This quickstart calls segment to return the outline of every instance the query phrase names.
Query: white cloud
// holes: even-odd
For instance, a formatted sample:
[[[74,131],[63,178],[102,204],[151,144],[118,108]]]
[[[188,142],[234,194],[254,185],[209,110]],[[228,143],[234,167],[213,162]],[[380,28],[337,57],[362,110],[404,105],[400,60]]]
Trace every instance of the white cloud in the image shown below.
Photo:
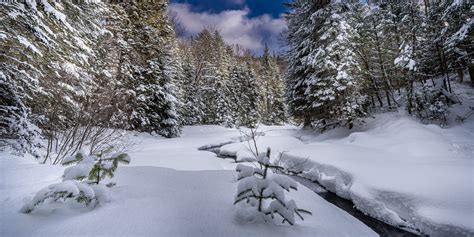
[[[278,18],[274,18],[270,15],[266,14],[250,18],[249,16],[250,10],[246,8],[239,10],[228,10],[217,13],[203,12],[194,12],[189,4],[172,3],[169,7],[178,14],[180,20],[186,29],[188,35],[194,35],[206,28],[210,27],[219,30],[224,40],[230,44],[238,44],[246,48],[253,50],[257,52],[261,52],[266,42],[271,49],[277,50],[279,33],[287,27],[283,17]],[[237,1],[244,2],[244,0],[231,0],[235,2]]]

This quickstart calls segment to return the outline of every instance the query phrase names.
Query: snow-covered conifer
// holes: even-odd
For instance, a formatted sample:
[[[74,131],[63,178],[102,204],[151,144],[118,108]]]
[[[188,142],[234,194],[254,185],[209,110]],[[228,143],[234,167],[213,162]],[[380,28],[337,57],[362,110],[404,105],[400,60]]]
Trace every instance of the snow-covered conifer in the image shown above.
[[[257,167],[241,164],[237,165],[236,170],[238,173],[238,190],[235,199],[234,204],[238,204],[242,205],[243,210],[246,214],[247,221],[267,221],[273,219],[281,219],[283,223],[287,223],[291,225],[295,225],[295,215],[304,221],[303,214],[312,214],[309,211],[299,208],[294,200],[287,200],[285,197],[285,192],[289,192],[292,189],[297,191],[297,183],[293,180],[286,176],[274,173],[274,170],[283,169],[276,164],[270,161],[271,151],[268,147],[267,152],[258,154],[256,160],[259,166]]]
[[[291,63],[292,58],[289,58],[290,64],[289,74],[290,104],[294,115],[303,118],[308,125],[309,121],[313,126],[323,130],[335,126],[345,126],[352,127],[356,119],[365,115],[364,105],[366,100],[360,93],[360,87],[361,81],[359,75],[360,68],[354,48],[354,41],[355,31],[347,19],[347,6],[343,3],[332,3],[321,8],[313,7],[315,11],[310,16],[312,28],[300,31],[312,31],[299,37],[294,36],[300,34],[298,29],[290,30],[297,32],[289,34],[289,39],[292,45],[292,53],[301,58],[299,64]],[[298,25],[294,27],[303,27]]]
[[[27,214],[31,213],[37,209],[41,207],[45,209],[50,209],[48,211],[52,211],[53,208],[57,208],[61,205],[71,205],[73,206],[78,204],[86,207],[93,206],[97,204],[98,199],[93,188],[87,184],[77,181],[69,180],[61,183],[52,184],[36,193],[32,200],[23,206],[20,211]]]
[[[101,180],[106,179],[104,178],[108,177],[112,178],[117,168],[119,163],[129,164],[131,158],[125,153],[119,153],[111,154],[111,148],[103,151],[96,155],[87,155],[83,152],[79,152],[74,156],[69,157],[63,160],[62,165],[66,166],[75,165],[70,167],[64,170],[63,180],[72,180],[85,181],[88,183],[92,183],[99,184]]]
[[[256,82],[255,74],[249,62],[247,62],[244,67],[242,72],[241,93],[240,97],[241,109],[240,113],[241,121],[240,125],[252,128],[256,127],[260,120],[260,112],[258,109],[258,88]]]
[[[21,96],[20,95],[24,93],[17,86],[14,80],[7,76],[0,70],[0,150],[10,146],[16,154],[22,155],[25,153],[29,153],[38,158],[38,148],[41,146],[40,135],[41,130],[31,122],[31,112],[25,105]]]
[[[272,124],[281,124],[285,121],[285,117],[284,90],[283,79],[282,81],[280,70],[276,61],[276,58],[271,56],[267,44],[260,61],[260,66],[257,78],[259,79],[258,88],[260,104],[260,111],[262,119],[262,123],[271,125]]]
[[[20,211],[24,213],[31,213],[39,209],[48,212],[63,206],[77,208],[77,205],[84,207],[93,208],[99,203],[109,201],[110,197],[107,189],[99,182],[107,177],[113,177],[119,163],[129,164],[131,158],[125,153],[119,153],[111,154],[111,149],[107,149],[96,155],[87,155],[82,151],[73,156],[65,158],[62,163],[64,165],[74,165],[64,170],[63,178],[63,182],[50,185],[47,187],[38,191],[34,197],[22,207]],[[110,187],[116,184],[115,183],[110,183],[105,186]]]

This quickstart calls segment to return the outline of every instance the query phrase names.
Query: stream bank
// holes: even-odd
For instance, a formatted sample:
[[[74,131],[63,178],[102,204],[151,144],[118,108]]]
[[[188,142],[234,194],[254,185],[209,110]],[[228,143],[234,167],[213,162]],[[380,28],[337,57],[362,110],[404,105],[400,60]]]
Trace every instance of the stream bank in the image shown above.
[[[323,186],[318,183],[304,178],[297,175],[291,175],[287,174],[300,184],[306,187],[314,192],[332,204],[343,210],[365,224],[377,233],[382,237],[411,237],[420,236],[420,233],[414,233],[407,230],[390,225],[383,222],[375,218],[371,217],[356,209],[354,204],[352,201],[342,198],[338,196],[334,193],[327,190]],[[203,146],[198,150],[211,152],[215,154],[217,158],[226,159],[231,159],[236,160],[236,157],[227,155],[220,154],[220,148],[224,145],[215,145],[211,146]]]

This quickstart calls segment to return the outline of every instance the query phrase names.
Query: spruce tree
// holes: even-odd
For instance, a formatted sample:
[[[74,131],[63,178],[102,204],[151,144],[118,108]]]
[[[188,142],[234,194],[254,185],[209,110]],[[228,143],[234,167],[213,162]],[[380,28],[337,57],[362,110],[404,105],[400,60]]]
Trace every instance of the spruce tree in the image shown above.
[[[256,80],[254,72],[250,64],[251,63],[247,61],[242,72],[242,78],[241,90],[242,94],[240,95],[241,99],[241,112],[240,110],[241,123],[240,125],[252,128],[256,127],[260,121],[260,114],[258,109],[258,94]]]
[[[294,107],[293,110],[304,110],[306,123],[311,122],[314,127],[324,130],[329,127],[340,126],[347,126],[351,129],[356,119],[365,115],[364,107],[365,97],[360,94],[359,64],[355,54],[353,40],[355,33],[347,18],[348,7],[342,3],[333,3],[318,9],[310,18],[314,27],[310,34],[298,39],[303,44],[308,44],[309,38],[311,46],[304,46],[306,55],[300,59],[301,65],[294,65],[289,57],[290,65],[289,73],[295,70],[304,70],[303,77],[299,77],[296,83],[290,81],[290,90],[292,94],[299,90],[303,91],[300,96],[306,102],[298,107],[294,101],[289,105]]]
[[[133,129],[146,132],[155,132],[166,137],[174,137],[180,135],[180,127],[178,109],[179,102],[176,97],[175,86],[177,73],[174,64],[176,62],[173,55],[175,44],[173,43],[174,37],[173,30],[165,15],[167,4],[165,1],[159,1],[150,5],[145,3],[133,2],[123,5],[129,19],[132,25],[132,30],[126,33],[126,46],[131,56],[124,56],[129,59],[120,67],[123,69],[126,82],[125,87],[131,92],[129,97],[130,119]]]
[[[287,16],[288,31],[286,34],[287,41],[289,44],[289,51],[287,56],[288,68],[286,79],[287,86],[286,95],[289,106],[289,111],[292,116],[302,121],[306,126],[311,124],[312,118],[310,103],[305,95],[307,86],[305,84],[306,79],[310,77],[313,71],[307,68],[309,54],[316,50],[316,43],[308,39],[316,39],[320,37],[318,32],[321,25],[320,19],[311,17],[316,14],[329,3],[325,1],[297,0],[288,5],[292,9]]]
[[[295,225],[295,215],[304,220],[302,214],[312,214],[308,211],[297,207],[295,200],[286,200],[284,192],[288,192],[292,189],[297,191],[297,183],[293,180],[286,176],[274,173],[283,168],[271,161],[271,151],[269,147],[266,153],[258,154],[256,160],[260,167],[255,167],[241,164],[237,165],[236,170],[238,173],[238,181],[239,179],[238,190],[235,199],[234,204],[245,203],[245,208],[250,208],[254,213],[252,221],[265,221],[280,217],[283,223],[287,223],[291,225]]]
[[[182,42],[180,45],[180,57],[182,61],[182,76],[180,85],[182,86],[183,94],[183,104],[182,108],[183,122],[186,125],[193,125],[202,123],[204,113],[202,110],[203,107],[199,91],[199,83],[196,79],[196,74],[195,64],[193,60],[191,47],[187,42]]]
[[[265,45],[264,51],[259,63],[260,63],[259,73],[258,75],[259,83],[260,106],[259,106],[261,113],[262,123],[270,125],[275,124],[282,124],[285,120],[285,114],[284,97],[283,99],[284,92],[284,88],[283,83],[277,63],[275,58],[270,55],[268,46]]]
[[[41,147],[40,134],[40,129],[31,122],[31,112],[24,104],[23,99],[20,95],[24,93],[11,77],[4,74],[0,70],[0,151],[8,147],[12,148],[15,154],[24,155],[25,153],[29,153],[37,157],[39,156],[38,148]]]

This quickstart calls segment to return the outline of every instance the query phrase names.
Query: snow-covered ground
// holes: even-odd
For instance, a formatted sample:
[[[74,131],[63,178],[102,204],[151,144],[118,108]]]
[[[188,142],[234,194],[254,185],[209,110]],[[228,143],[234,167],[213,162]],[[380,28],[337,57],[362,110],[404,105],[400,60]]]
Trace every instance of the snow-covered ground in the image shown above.
[[[302,172],[301,176],[318,182],[341,197],[352,200],[358,209],[389,224],[415,230],[434,236],[474,236],[474,115],[462,124],[454,125],[449,128],[441,128],[435,125],[423,125],[403,113],[386,113],[369,120],[366,125],[355,130],[337,129],[321,135],[311,132],[291,129],[261,128],[266,134],[258,139],[259,149],[269,147],[284,153],[282,164],[295,171]],[[246,142],[226,145],[221,148],[221,154],[235,156],[240,160],[249,154]],[[474,105],[474,94],[470,88],[463,93],[463,106],[458,105],[453,108],[454,115],[464,115],[469,107]]]
[[[37,213],[28,215],[19,212],[20,208],[39,190],[50,184],[60,182],[64,167],[38,164],[33,160],[0,153],[0,236],[233,236],[377,236],[372,230],[353,217],[329,203],[302,185],[288,196],[296,201],[300,207],[310,210],[313,214],[295,226],[268,224],[252,224],[239,222],[233,202],[237,187],[235,164],[232,159],[220,159],[210,152],[197,150],[204,145],[212,146],[232,142],[220,148],[221,153],[244,159],[249,155],[247,142],[241,142],[242,133],[235,129],[228,129],[217,126],[185,127],[181,138],[166,139],[144,134],[133,134],[131,143],[136,144],[129,151],[132,161],[130,165],[119,168],[114,179],[117,185],[111,188],[111,201],[100,205],[93,210],[72,210],[58,209],[48,214]],[[366,125],[354,130],[336,129],[322,135],[292,126],[260,127],[265,134],[257,139],[261,151],[270,146],[274,154],[284,152],[282,163],[293,170],[302,172],[302,176],[317,181],[340,196],[352,200],[360,210],[385,222],[435,236],[473,236],[474,230],[474,116],[460,124],[445,129],[434,125],[423,125],[403,113],[385,113],[368,120]],[[454,107],[455,114],[464,114],[469,106],[474,106],[474,93],[468,91],[465,105]]]
[[[113,179],[117,185],[111,189],[112,198],[110,202],[101,204],[93,210],[78,209],[74,210],[57,209],[51,213],[37,213],[28,215],[19,212],[22,205],[40,189],[50,184],[60,182],[64,168],[58,166],[40,165],[28,159],[16,157],[2,153],[0,161],[1,172],[0,189],[1,212],[0,217],[0,236],[377,236],[372,230],[353,217],[329,203],[301,184],[298,191],[292,191],[287,197],[296,201],[299,206],[313,212],[313,216],[306,216],[304,223],[300,221],[295,226],[268,224],[259,224],[241,223],[237,217],[237,212],[233,202],[237,187],[235,164],[230,160],[219,159],[211,152],[196,150],[204,144],[216,144],[238,138],[240,134],[236,129],[227,129],[215,126],[185,127],[183,137],[172,139],[163,139],[143,134],[139,134],[132,139],[138,144],[129,151],[132,161],[130,165],[120,167]]]
[[[381,115],[369,123],[363,130],[346,135],[343,130],[333,132],[332,139],[326,139],[296,131],[281,130],[267,131],[265,136],[259,138],[258,143],[261,148],[269,147],[284,153],[283,164],[295,171],[303,171],[302,177],[317,181],[339,196],[352,200],[360,210],[393,225],[403,226],[432,235],[441,236],[452,234],[464,236],[474,234],[474,149],[473,145],[474,133],[474,123],[448,129],[444,129],[431,125],[422,125],[412,119],[394,113]],[[236,155],[247,152],[247,143],[229,144],[221,148],[221,153],[228,155]]]

